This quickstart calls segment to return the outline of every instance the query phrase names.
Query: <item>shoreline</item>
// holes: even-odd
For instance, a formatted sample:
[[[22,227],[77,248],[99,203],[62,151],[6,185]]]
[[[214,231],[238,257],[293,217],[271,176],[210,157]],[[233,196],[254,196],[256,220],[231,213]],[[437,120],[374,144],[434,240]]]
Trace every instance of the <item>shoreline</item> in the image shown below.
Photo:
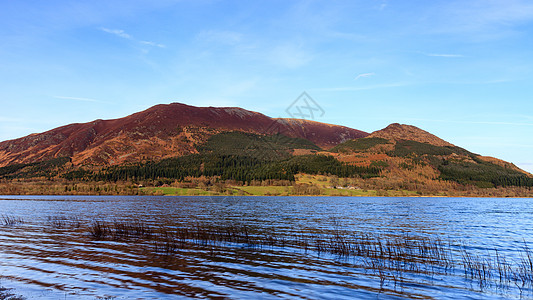
[[[388,196],[366,195],[222,195],[224,194],[216,195],[154,195],[146,194],[142,195],[120,194],[0,194],[0,197],[19,196],[63,196],[86,197],[170,197],[196,197],[200,198],[219,197],[227,198],[230,197],[234,198],[243,197],[276,197],[280,198],[285,197],[320,197],[327,198],[325,197],[336,198],[457,198],[502,199],[533,199],[533,196],[496,196],[488,197],[490,196],[460,195],[453,196],[431,195],[396,195]],[[0,199],[1,200],[18,200],[16,199]]]

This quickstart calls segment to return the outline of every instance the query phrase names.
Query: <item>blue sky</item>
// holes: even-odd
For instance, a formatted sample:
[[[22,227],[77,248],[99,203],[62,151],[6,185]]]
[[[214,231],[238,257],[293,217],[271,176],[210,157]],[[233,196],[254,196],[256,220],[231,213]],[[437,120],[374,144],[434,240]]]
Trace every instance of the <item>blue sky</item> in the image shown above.
[[[11,139],[71,123],[122,117],[160,103],[180,102],[200,106],[238,106],[276,117],[287,117],[285,110],[303,91],[307,91],[326,112],[317,121],[344,125],[371,132],[396,122],[415,125],[474,152],[508,160],[531,172],[533,168],[533,3],[527,0],[390,1],[382,0],[320,1],[184,1],[95,1],[1,1],[0,13],[0,140]]]

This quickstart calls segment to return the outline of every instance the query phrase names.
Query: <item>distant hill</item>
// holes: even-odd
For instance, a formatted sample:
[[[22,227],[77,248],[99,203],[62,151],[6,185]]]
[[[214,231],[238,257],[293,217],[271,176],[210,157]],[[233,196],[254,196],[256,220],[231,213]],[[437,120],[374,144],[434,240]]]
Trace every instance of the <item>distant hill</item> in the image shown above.
[[[341,161],[354,163],[360,166],[370,165],[377,160],[390,162],[381,175],[390,178],[400,178],[400,180],[413,179],[418,182],[429,182],[433,180],[451,181],[466,185],[472,185],[482,188],[509,186],[533,186],[533,180],[531,174],[520,169],[513,164],[495,158],[482,156],[456,146],[428,132],[414,126],[394,123],[385,128],[371,133],[368,137],[344,142],[331,149],[332,153],[337,153],[337,158]]]

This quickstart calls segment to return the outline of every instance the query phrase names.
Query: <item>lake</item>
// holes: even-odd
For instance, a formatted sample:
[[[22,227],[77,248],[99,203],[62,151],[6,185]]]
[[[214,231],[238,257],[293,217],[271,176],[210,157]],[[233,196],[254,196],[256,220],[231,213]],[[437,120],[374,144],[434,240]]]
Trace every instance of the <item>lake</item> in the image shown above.
[[[343,299],[368,298],[392,299],[409,298],[443,299],[474,298],[510,299],[533,298],[531,254],[529,247],[533,245],[533,199],[463,198],[281,197],[192,197],[71,196],[0,196],[0,284],[29,299],[104,299],[249,298]]]

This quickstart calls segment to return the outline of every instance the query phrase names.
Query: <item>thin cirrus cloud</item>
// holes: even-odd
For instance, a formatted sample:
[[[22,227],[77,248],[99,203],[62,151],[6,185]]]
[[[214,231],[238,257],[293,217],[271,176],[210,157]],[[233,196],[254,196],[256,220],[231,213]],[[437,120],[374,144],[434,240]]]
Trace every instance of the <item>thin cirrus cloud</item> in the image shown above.
[[[52,98],[64,100],[69,100],[85,102],[94,102],[105,103],[105,102],[100,100],[89,98],[79,97],[61,96],[55,96]]]
[[[146,45],[162,48],[163,48],[167,47],[163,44],[161,44],[149,41],[140,41],[138,42],[144,45]]]
[[[375,73],[364,73],[357,75],[354,80],[358,80],[358,79],[370,77],[375,75]]]
[[[219,44],[224,44],[235,45],[243,41],[243,36],[241,33],[232,31],[210,30],[200,32],[197,36],[197,39],[201,41],[212,42]]]
[[[273,62],[284,67],[291,68],[296,68],[301,67],[306,65],[313,60],[313,55],[302,47],[293,45],[279,45],[270,50],[270,52],[268,55]]]
[[[22,122],[23,120],[24,119],[14,118],[0,116],[0,122]]]
[[[438,122],[446,123],[465,124],[477,124],[498,125],[520,126],[533,126],[533,123],[525,122],[513,122],[491,121],[469,121],[447,120],[430,119],[416,118],[409,118],[405,120],[413,121],[417,121]]]
[[[464,55],[458,54],[452,54],[434,53],[425,53],[424,55],[431,57],[435,57],[452,58],[460,58],[464,57]]]
[[[133,36],[125,32],[124,30],[120,29],[111,29],[103,27],[99,29],[107,33],[112,34],[118,37],[125,39],[131,40],[143,45],[147,45],[149,46],[161,48],[167,47],[163,44],[150,41],[140,40],[133,38]]]
[[[497,28],[504,28],[510,25],[532,20],[533,18],[533,4],[527,0],[509,0],[507,1],[471,1],[467,3],[460,1],[450,2],[449,6],[439,13],[449,21],[444,24],[449,26],[451,30],[472,31],[488,30],[493,31]]]
[[[405,82],[397,82],[395,83],[390,83],[371,85],[367,86],[353,87],[340,87],[320,88],[310,89],[311,91],[332,92],[337,92],[356,91],[360,91],[378,89],[394,88],[403,87],[411,85],[411,83]]]
[[[102,31],[115,35],[122,38],[128,39],[132,39],[131,35],[127,34],[124,30],[116,29],[101,28]]]

